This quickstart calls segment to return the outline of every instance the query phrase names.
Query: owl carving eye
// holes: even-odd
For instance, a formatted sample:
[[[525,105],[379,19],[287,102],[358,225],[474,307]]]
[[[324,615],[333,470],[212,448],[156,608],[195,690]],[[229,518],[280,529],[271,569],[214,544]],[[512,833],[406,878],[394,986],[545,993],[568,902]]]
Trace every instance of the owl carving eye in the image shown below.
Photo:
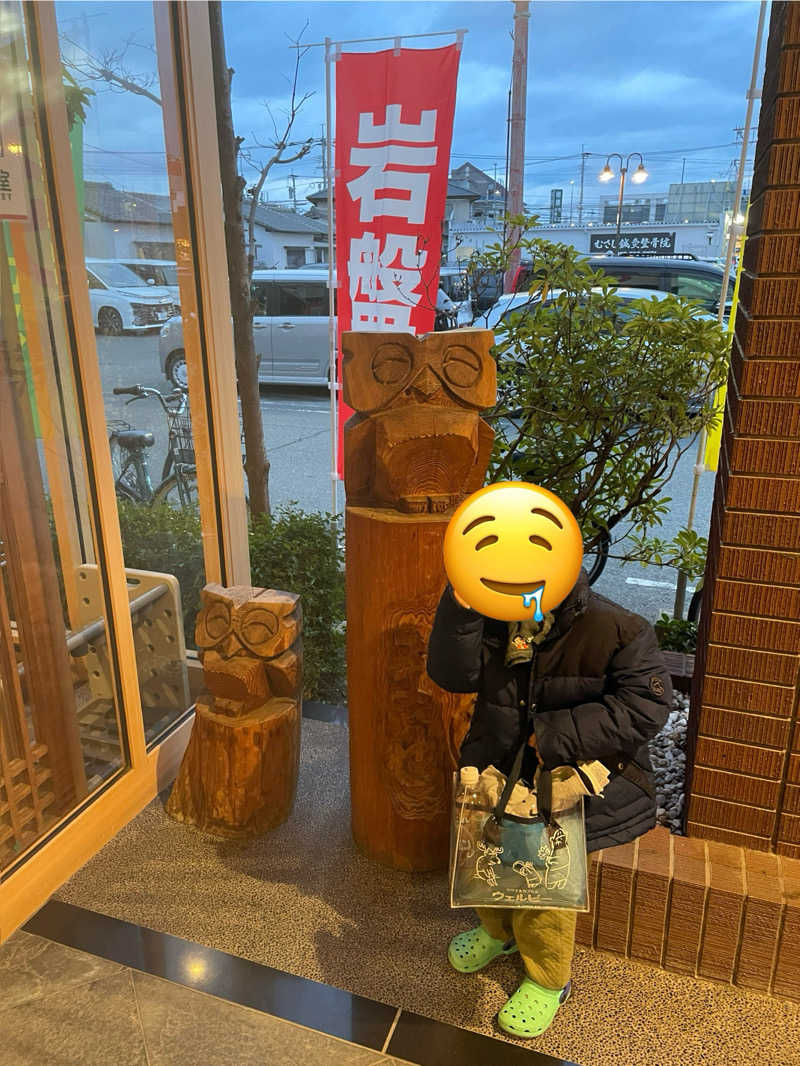
[[[256,607],[246,612],[243,616],[236,619],[236,628],[240,640],[250,651],[263,656],[267,650],[267,646],[273,639],[279,628],[279,622],[277,617],[272,611],[262,607]]]
[[[409,351],[397,344],[389,343],[380,346],[372,358],[372,371],[376,380],[383,385],[397,385],[407,378],[412,368],[412,357]]]
[[[217,600],[210,604],[207,609],[202,612],[198,620],[196,639],[198,646],[203,649],[212,648],[222,642],[228,635],[231,629],[231,618],[229,605],[223,601]]]
[[[462,345],[454,345],[447,349],[442,360],[443,373],[449,384],[459,388],[468,388],[474,386],[481,374],[481,362],[479,354]]]

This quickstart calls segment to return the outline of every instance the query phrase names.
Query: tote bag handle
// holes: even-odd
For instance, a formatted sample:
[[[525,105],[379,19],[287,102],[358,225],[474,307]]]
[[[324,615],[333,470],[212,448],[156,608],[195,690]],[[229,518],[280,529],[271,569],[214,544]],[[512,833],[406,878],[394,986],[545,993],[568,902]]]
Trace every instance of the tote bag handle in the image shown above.
[[[524,740],[517,753],[505,786],[491,816],[499,826],[511,794],[520,777],[525,751],[529,741]],[[552,780],[550,771],[542,769],[539,775],[536,792],[537,798],[537,808],[540,816],[547,826],[552,822]]]

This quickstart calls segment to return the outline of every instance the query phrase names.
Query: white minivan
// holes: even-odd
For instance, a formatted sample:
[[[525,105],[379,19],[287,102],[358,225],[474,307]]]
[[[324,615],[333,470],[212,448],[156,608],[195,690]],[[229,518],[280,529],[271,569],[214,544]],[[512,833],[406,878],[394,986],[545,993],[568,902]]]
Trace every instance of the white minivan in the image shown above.
[[[300,269],[254,270],[252,292],[255,303],[253,330],[256,353],[259,359],[259,381],[263,383],[324,386],[328,383],[329,360],[329,297],[327,270]],[[187,380],[182,319],[176,316],[161,329],[159,347],[161,370],[174,385],[186,386]]]
[[[180,312],[168,289],[148,283],[127,267],[117,260],[91,258],[86,260],[87,276],[93,320],[96,330],[113,336],[128,331],[139,331],[156,328]]]
[[[149,285],[154,285],[168,290],[176,306],[180,306],[180,293],[177,274],[177,265],[176,261],[162,260],[142,259],[130,257],[118,260],[133,271]]]

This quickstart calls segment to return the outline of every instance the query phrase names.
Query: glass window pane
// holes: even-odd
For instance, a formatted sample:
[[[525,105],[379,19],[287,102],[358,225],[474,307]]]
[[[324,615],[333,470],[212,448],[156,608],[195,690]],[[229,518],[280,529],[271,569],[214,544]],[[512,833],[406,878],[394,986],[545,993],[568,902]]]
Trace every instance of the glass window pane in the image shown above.
[[[75,180],[84,205],[83,235],[85,262],[104,287],[89,289],[132,614],[146,741],[151,745],[193,702],[188,680],[201,675],[194,653],[194,624],[205,573],[197,496],[196,455],[190,406],[169,183],[164,144],[163,101],[172,97],[161,91],[152,4],[108,2],[92,5],[92,18],[76,18],[73,3],[55,4],[62,58],[78,87],[86,92],[82,118],[77,114],[73,125]]]
[[[277,314],[284,316],[319,316],[328,314],[328,299],[326,286],[318,283],[282,283],[276,284],[277,296]]]
[[[701,276],[695,273],[678,273],[671,280],[670,291],[683,299],[700,301],[709,308],[714,307],[717,303],[721,289],[721,281]]]
[[[16,169],[21,209],[16,218],[0,220],[0,871],[110,778],[130,767],[128,741],[119,698],[118,667],[106,623],[107,588],[93,531],[97,528],[96,493],[83,428],[87,403],[68,338],[69,305],[61,291],[45,193],[21,9],[7,5],[0,49],[0,125],[24,165]]]

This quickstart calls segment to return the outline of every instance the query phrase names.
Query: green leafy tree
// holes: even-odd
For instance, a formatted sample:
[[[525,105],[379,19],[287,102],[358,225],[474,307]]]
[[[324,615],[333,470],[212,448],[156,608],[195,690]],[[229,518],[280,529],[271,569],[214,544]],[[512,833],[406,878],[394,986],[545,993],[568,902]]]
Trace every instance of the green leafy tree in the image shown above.
[[[671,296],[623,302],[617,295],[617,283],[601,271],[593,270],[573,247],[535,236],[536,216],[510,219],[509,232],[520,226],[518,242],[523,260],[530,262],[532,282],[526,301],[512,310],[495,329],[499,401],[487,418],[497,433],[488,477],[492,480],[525,479],[545,486],[565,501],[581,526],[586,553],[594,552],[607,534],[614,546],[627,535],[632,548],[616,558],[676,566],[692,577],[703,571],[705,540],[684,529],[671,543],[648,535],[661,522],[672,501],[663,490],[700,427],[711,427],[714,421],[713,396],[727,374],[729,335],[699,306]],[[474,286],[504,270],[513,248],[502,239],[471,259],[467,268]]]

